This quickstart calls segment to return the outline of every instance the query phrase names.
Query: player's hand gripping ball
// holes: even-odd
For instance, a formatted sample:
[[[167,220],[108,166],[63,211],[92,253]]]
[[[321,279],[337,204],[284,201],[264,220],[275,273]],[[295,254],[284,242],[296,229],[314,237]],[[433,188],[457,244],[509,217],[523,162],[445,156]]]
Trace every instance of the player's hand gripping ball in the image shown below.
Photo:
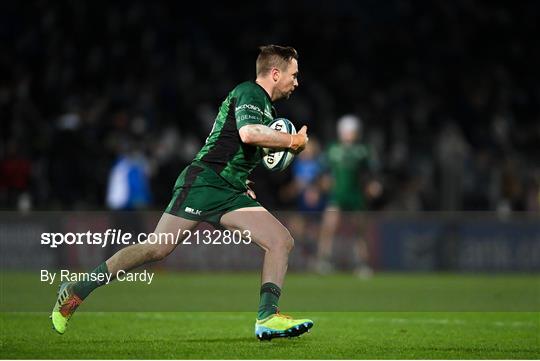
[[[282,171],[290,165],[294,158],[295,154],[287,149],[275,149],[263,148],[263,165],[268,169],[272,171]],[[268,126],[275,130],[290,134],[297,134],[296,129],[292,122],[287,119],[283,118],[277,118]]]

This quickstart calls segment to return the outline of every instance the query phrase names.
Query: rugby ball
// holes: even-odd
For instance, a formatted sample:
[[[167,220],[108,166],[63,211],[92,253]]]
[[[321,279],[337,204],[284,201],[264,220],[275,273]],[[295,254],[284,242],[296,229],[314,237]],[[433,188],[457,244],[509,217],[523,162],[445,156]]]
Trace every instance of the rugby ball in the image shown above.
[[[264,167],[272,171],[282,171],[288,167],[293,160],[295,155],[287,149],[277,149],[263,148],[263,163]],[[269,127],[275,130],[290,134],[297,134],[296,129],[291,121],[287,119],[283,118],[275,118],[269,126]]]

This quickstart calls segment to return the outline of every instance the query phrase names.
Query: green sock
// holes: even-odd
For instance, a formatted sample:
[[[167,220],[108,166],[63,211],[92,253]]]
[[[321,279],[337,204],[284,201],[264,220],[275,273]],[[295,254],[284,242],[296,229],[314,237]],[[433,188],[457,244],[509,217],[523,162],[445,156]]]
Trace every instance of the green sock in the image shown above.
[[[97,281],[79,281],[73,286],[73,290],[75,294],[79,297],[84,300],[93,290],[100,286],[106,282],[101,282]],[[89,273],[94,274],[108,274],[109,272],[107,267],[106,262],[104,262]]]
[[[261,286],[260,295],[260,300],[257,318],[260,320],[265,318],[273,314],[277,313],[278,309],[278,304],[279,298],[281,294],[281,289],[276,285],[272,283],[268,282]]]

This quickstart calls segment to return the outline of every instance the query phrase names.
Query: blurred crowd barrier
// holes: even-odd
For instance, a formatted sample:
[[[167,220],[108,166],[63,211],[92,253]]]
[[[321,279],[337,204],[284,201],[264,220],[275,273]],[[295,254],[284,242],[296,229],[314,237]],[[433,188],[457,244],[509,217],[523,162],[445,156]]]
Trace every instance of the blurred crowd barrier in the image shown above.
[[[540,223],[535,215],[523,213],[502,218],[493,212],[463,213],[357,213],[343,213],[334,238],[331,259],[335,271],[350,271],[355,265],[354,250],[359,239],[363,239],[368,249],[367,263],[374,271],[468,271],[473,272],[540,271]],[[0,258],[2,270],[14,270],[59,269],[64,268],[88,270],[126,245],[111,245],[110,240],[129,233],[133,242],[141,234],[140,240],[144,242],[147,234],[152,232],[160,216],[159,212],[3,212],[0,217]],[[203,223],[196,229],[190,232],[190,242],[183,243],[165,260],[153,266],[158,269],[194,271],[215,270],[260,270],[263,251],[252,242],[247,241],[224,244],[223,231]],[[295,247],[288,267],[294,271],[314,271],[317,258],[317,247],[320,237],[321,213],[276,212],[275,214],[288,228],[295,239]],[[52,238],[73,243],[81,233],[79,244],[53,244]],[[96,233],[103,237],[108,234],[108,245],[98,242]],[[94,244],[87,243],[93,237]]]

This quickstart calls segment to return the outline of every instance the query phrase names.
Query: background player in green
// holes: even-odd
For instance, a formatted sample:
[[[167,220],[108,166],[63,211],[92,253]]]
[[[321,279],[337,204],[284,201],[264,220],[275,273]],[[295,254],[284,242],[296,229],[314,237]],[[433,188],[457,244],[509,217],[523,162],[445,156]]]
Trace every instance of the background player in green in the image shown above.
[[[361,128],[361,121],[355,115],[346,115],[338,120],[337,129],[339,142],[333,144],[328,148],[326,156],[327,167],[331,176],[330,185],[331,183],[329,202],[323,216],[317,254],[317,271],[324,274],[333,270],[331,259],[333,242],[337,227],[343,215],[358,229],[358,236],[354,252],[356,267],[355,272],[360,276],[370,276],[372,272],[368,264],[368,247],[362,234],[364,221],[361,212],[366,210],[366,202],[363,182],[361,180],[362,171],[372,170],[374,166],[374,159],[371,150],[364,144],[360,142]],[[376,188],[378,183],[373,181],[367,186],[371,189]]]
[[[262,147],[287,149],[300,153],[308,142],[307,127],[303,126],[297,134],[292,135],[273,130],[267,126],[275,116],[273,102],[280,99],[288,99],[298,85],[298,54],[294,48],[270,45],[261,47],[256,63],[256,80],[242,83],[232,90],[222,104],[212,129],[204,145],[191,164],[182,171],[175,184],[172,198],[154,231],[159,237],[159,233],[175,233],[179,230],[193,230],[201,220],[217,224],[231,230],[250,231],[252,240],[265,250],[262,274],[259,309],[254,331],[259,339],[270,339],[276,337],[297,336],[309,330],[314,323],[310,320],[296,320],[279,313],[277,307],[287,267],[289,253],[292,249],[294,242],[288,230],[273,216],[255,200],[255,195],[247,186],[247,177],[262,159]],[[122,249],[97,267],[92,273],[109,273],[114,276],[119,270],[127,271],[149,262],[161,260],[173,251],[177,244],[137,244]],[[62,283],[51,317],[54,329],[64,334],[69,320],[82,301],[96,288],[101,285],[97,282]]]

